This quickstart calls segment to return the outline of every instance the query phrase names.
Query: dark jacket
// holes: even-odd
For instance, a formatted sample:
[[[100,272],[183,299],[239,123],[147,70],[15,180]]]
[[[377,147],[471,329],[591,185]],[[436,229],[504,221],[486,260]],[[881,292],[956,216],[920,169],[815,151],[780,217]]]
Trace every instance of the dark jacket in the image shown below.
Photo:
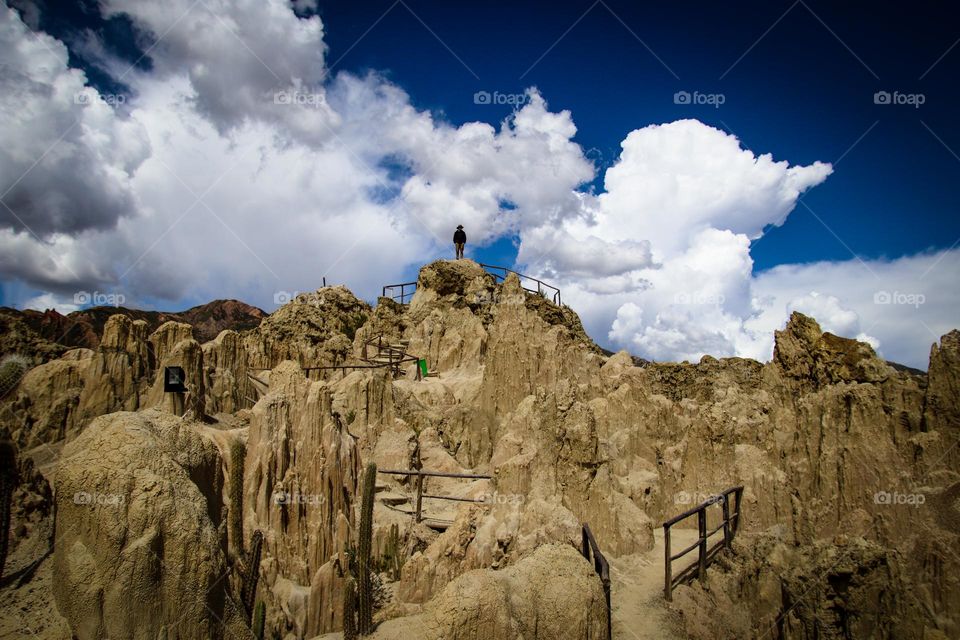
[[[467,240],[465,232],[461,229],[457,229],[454,234],[453,239],[454,244],[465,244]]]

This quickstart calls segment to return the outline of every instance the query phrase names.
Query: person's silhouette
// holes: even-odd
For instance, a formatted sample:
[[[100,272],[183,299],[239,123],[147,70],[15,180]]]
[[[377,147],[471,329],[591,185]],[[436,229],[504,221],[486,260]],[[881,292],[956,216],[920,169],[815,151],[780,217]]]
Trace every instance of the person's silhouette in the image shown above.
[[[465,232],[462,225],[458,225],[453,237],[456,253],[456,259],[462,259],[464,256],[464,246],[467,240]]]

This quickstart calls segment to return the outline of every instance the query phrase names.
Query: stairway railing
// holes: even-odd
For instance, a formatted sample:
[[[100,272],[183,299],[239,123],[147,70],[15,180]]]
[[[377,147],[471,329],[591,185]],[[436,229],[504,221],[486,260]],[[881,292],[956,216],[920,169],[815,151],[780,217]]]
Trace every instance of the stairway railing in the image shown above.
[[[506,279],[508,273],[512,273],[518,276],[523,287],[526,291],[546,296],[547,293],[552,292],[551,294],[553,303],[559,306],[561,302],[560,289],[544,282],[540,280],[505,267],[480,263],[480,265],[498,280],[501,281]],[[532,289],[523,285],[524,281],[531,281],[537,284],[537,289]]]
[[[667,601],[672,601],[672,590],[678,585],[695,577],[701,580],[705,579],[707,567],[721,549],[729,548],[739,528],[741,512],[740,508],[743,486],[736,486],[728,489],[719,494],[715,495],[698,505],[664,522],[665,575],[664,596]],[[672,526],[696,514],[698,522],[698,540],[677,554],[671,554],[671,545],[670,530]],[[698,550],[698,563],[689,565],[676,576],[672,576],[672,562],[683,557],[694,549]],[[707,532],[707,508],[718,503],[722,509],[722,522],[711,531]],[[708,549],[708,538],[722,530],[723,538]],[[734,495],[735,505],[733,513],[730,512],[729,499],[730,494]]]
[[[592,550],[594,568],[601,580],[605,597],[607,613],[607,636],[608,640],[612,637],[611,586],[609,564],[605,557],[600,550],[596,540],[588,524],[584,523],[582,526],[582,537],[581,552],[585,559],[590,563]]]
[[[435,471],[413,470],[407,471],[403,470],[378,470],[378,473],[416,477],[416,502],[414,516],[417,523],[422,521],[422,502],[423,498],[486,504],[487,500],[427,494],[423,493],[425,477],[437,477],[469,479],[491,479],[490,475],[453,473]]]

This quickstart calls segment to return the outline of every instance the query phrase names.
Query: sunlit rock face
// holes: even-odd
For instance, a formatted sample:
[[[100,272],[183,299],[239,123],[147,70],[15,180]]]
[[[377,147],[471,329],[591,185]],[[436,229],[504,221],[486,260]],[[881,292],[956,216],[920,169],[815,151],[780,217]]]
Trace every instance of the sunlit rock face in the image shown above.
[[[611,558],[650,554],[661,522],[728,487],[744,485],[737,561],[719,562],[709,589],[683,587],[674,601],[692,636],[760,634],[815,577],[811,571],[846,553],[837,574],[827,571],[821,600],[790,610],[789,628],[803,636],[836,610],[840,600],[857,638],[888,630],[956,635],[960,597],[958,546],[960,333],[953,331],[932,348],[928,374],[892,367],[865,344],[823,332],[814,319],[796,313],[779,333],[772,361],[705,357],[698,363],[637,363],[627,352],[606,356],[584,332],[576,313],[526,289],[515,275],[500,280],[472,261],[436,262],[421,269],[416,294],[407,306],[383,298],[372,308],[341,286],[299,296],[251,329],[223,331],[201,346],[191,325],[168,321],[148,336],[146,324],[120,315],[108,320],[97,349],[74,349],[28,372],[2,417],[22,452],[41,446],[40,468],[56,487],[58,540],[52,566],[58,612],[77,637],[141,637],[121,603],[142,597],[155,604],[135,621],[155,637],[218,637],[223,623],[247,630],[240,592],[254,531],[264,535],[256,600],[265,603],[267,636],[307,638],[342,629],[345,579],[356,572],[363,467],[374,461],[381,470],[422,469],[490,478],[427,478],[424,494],[462,498],[460,502],[423,498],[423,522],[414,523],[415,481],[382,473],[376,479],[371,558],[378,575],[377,637],[396,637],[420,624],[427,637],[474,637],[452,629],[478,624],[531,638],[596,637],[596,574],[575,554],[586,522]],[[429,375],[421,380],[412,361],[395,377],[388,368],[371,368],[379,343],[424,361]],[[165,366],[183,367],[189,392],[181,397],[163,392],[162,375]],[[72,502],[80,491],[123,495],[124,510]],[[556,635],[554,625],[529,626],[532,608],[543,604],[572,635]],[[867,623],[869,601],[889,597],[901,622],[882,616]],[[485,585],[475,610],[454,604],[478,586]],[[304,370],[347,364],[365,368]]]

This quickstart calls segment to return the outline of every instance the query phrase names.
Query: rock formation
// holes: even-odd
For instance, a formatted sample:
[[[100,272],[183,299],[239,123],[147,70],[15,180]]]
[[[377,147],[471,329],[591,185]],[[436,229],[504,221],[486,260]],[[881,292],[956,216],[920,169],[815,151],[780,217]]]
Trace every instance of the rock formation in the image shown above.
[[[416,478],[380,472],[376,486],[372,549],[377,575],[374,619],[377,638],[599,638],[606,634],[602,586],[592,566],[579,555],[582,523],[589,523],[604,553],[613,558],[647,557],[661,522],[726,487],[743,484],[743,518],[733,554],[724,553],[709,570],[707,581],[677,588],[673,608],[690,637],[814,637],[960,637],[960,511],[960,332],[951,332],[933,347],[927,374],[892,367],[864,343],[823,332],[814,319],[795,313],[777,337],[772,361],[704,357],[698,364],[640,362],[624,352],[607,356],[589,339],[574,311],[524,289],[516,274],[502,280],[470,260],[435,262],[421,269],[416,292],[407,306],[382,297],[373,308],[340,286],[298,296],[253,328],[201,336],[197,326],[171,321],[155,327],[120,313],[106,321],[95,348],[74,349],[33,368],[2,406],[2,426],[53,487],[30,513],[14,511],[15,523],[34,518],[12,545],[25,551],[57,511],[53,559],[40,564],[33,582],[52,592],[63,623],[75,637],[247,637],[249,620],[238,599],[254,531],[264,536],[255,600],[264,604],[266,637],[311,638],[342,629],[345,581],[355,572],[358,541],[360,470],[373,461],[381,471],[422,469],[472,477],[425,477],[421,522],[416,522]],[[420,380],[411,362],[396,377],[388,367],[370,367],[379,343],[423,359],[431,375]],[[183,398],[163,391],[165,366],[183,367],[189,392]],[[34,331],[3,344],[29,346]],[[101,496],[120,496],[122,509]],[[126,602],[149,603],[133,613]]]

